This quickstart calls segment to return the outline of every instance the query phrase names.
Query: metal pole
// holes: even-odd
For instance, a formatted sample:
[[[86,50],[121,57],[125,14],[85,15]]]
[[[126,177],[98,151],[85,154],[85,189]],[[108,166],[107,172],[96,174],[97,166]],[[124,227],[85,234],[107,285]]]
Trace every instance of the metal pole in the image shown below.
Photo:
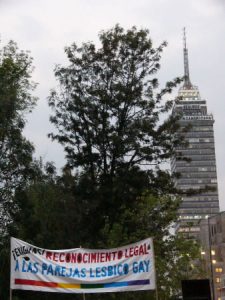
[[[209,254],[210,264],[211,280],[212,296],[212,300],[215,300],[214,284],[214,277],[213,270],[212,259],[212,255],[211,250],[212,252],[211,245],[211,239],[210,224],[210,217],[208,217],[208,228],[209,244]]]
[[[86,300],[86,297],[84,292],[83,295],[83,300]],[[81,244],[80,247],[81,248],[82,248]]]
[[[158,290],[157,279],[156,269],[155,262],[155,251],[153,241],[152,239],[152,249],[154,264],[155,281],[155,296],[156,300],[159,300]]]
[[[156,300],[159,300],[158,293],[158,289],[156,284],[155,294],[156,298]]]
[[[10,283],[9,290],[10,288],[9,295],[9,299],[12,300],[12,295],[11,280],[11,275],[12,277],[11,270],[11,266],[12,262],[11,259],[12,261],[11,257],[12,245],[12,237],[10,237]]]

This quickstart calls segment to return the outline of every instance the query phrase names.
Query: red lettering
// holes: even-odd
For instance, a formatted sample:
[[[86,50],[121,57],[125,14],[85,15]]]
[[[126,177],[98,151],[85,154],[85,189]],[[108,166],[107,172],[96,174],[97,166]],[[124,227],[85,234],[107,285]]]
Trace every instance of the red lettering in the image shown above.
[[[129,258],[128,249],[125,249],[125,257],[128,258]]]
[[[91,253],[91,263],[96,263],[96,258],[97,254],[95,253]]]
[[[59,257],[59,261],[62,262],[66,261],[65,260],[65,253],[60,253]]]
[[[123,253],[120,249],[120,251],[118,251],[118,259],[121,259],[123,255]]]
[[[87,263],[88,261],[88,253],[84,253],[83,256],[83,263]]]
[[[129,257],[133,257],[134,255],[134,248],[132,246],[129,250]]]
[[[135,246],[134,251],[134,256],[138,256],[139,252],[139,247],[137,246]]]
[[[82,254],[80,253],[78,253],[77,258],[77,262],[80,263],[82,262]]]
[[[144,244],[144,254],[149,254],[149,253],[148,249],[147,244]],[[150,248],[149,247],[149,249],[150,249]]]
[[[113,257],[112,258],[114,261],[116,258],[116,253],[118,252],[115,251],[113,252],[112,253]]]
[[[76,253],[72,253],[70,259],[71,264],[72,263],[76,263]]]
[[[144,245],[141,245],[139,249],[139,255],[143,255],[148,254],[147,248],[145,243]]]
[[[105,253],[100,253],[100,262],[105,262]]]
[[[107,253],[106,254],[106,262],[111,261],[111,253],[109,252]]]
[[[47,250],[46,255],[46,259],[52,260],[52,252],[48,252]]]
[[[59,258],[59,253],[54,252],[53,255],[53,260],[57,262],[58,262]]]

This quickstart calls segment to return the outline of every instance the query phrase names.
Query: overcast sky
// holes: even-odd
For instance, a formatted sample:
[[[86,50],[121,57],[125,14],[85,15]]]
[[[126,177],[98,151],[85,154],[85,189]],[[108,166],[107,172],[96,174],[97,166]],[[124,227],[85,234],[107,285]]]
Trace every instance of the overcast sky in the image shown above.
[[[110,28],[118,23],[126,29],[134,25],[140,28],[148,28],[155,47],[165,40],[169,43],[165,50],[161,61],[162,67],[158,75],[162,85],[167,81],[175,77],[183,75],[182,28],[186,27],[189,58],[190,77],[193,84],[198,86],[203,99],[207,99],[208,111],[213,113],[215,121],[214,126],[220,202],[221,209],[225,210],[225,163],[224,159],[225,147],[225,95],[224,91],[225,81],[225,0],[63,0],[0,0],[0,30],[2,46],[12,39],[18,43],[20,49],[30,50],[34,60],[35,70],[33,76],[33,80],[39,83],[35,93],[39,98],[38,105],[29,117],[25,133],[28,138],[36,146],[36,157],[42,156],[46,160],[55,162],[58,168],[62,167],[64,162],[64,156],[61,146],[55,142],[53,143],[47,138],[47,134],[53,129],[49,122],[50,111],[47,105],[47,99],[50,89],[56,86],[53,71],[55,64],[66,64],[66,57],[64,53],[64,47],[74,42],[79,44],[84,41],[91,41],[96,42],[99,31]]]

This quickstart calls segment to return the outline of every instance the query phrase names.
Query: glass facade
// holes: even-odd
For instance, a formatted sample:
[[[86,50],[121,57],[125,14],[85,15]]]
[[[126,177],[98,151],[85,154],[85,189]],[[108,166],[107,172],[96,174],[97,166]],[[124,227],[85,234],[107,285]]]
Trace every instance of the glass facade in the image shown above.
[[[212,115],[207,112],[207,106],[206,101],[201,99],[198,88],[190,84],[184,86],[179,90],[178,97],[174,105],[173,114],[181,114],[180,124],[182,129],[188,127],[187,132],[183,133],[188,145],[176,148],[176,153],[171,162],[171,166],[172,172],[180,174],[179,178],[175,179],[175,186],[182,191],[182,201],[178,212],[179,216],[179,221],[177,225],[177,232],[183,232],[191,238],[198,238],[199,230],[199,223],[201,219],[207,218],[219,212],[219,204],[217,182],[216,163],[213,126],[214,120]],[[186,159],[178,158],[183,155]],[[189,193],[191,189],[195,193]]]

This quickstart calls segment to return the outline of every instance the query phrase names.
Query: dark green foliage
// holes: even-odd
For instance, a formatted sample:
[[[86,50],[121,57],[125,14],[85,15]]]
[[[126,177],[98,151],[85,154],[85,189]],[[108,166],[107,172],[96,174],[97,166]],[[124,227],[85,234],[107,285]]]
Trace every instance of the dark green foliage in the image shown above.
[[[173,102],[164,99],[180,81],[179,77],[168,84],[160,91],[155,74],[160,67],[159,62],[165,43],[154,49],[147,30],[138,30],[134,27],[125,32],[118,24],[113,29],[100,33],[100,48],[96,49],[93,43],[85,43],[79,48],[75,44],[65,49],[70,63],[67,67],[57,67],[55,73],[60,85],[58,91],[52,91],[48,101],[53,110],[51,121],[56,127],[58,131],[49,135],[63,145],[67,156],[67,163],[61,176],[57,175],[54,164],[50,163],[43,167],[43,163],[31,161],[32,147],[26,140],[21,140],[22,146],[30,146],[21,162],[28,162],[23,170],[19,184],[10,188],[13,207],[9,208],[11,222],[8,227],[9,234],[40,247],[51,249],[82,247],[91,248],[107,248],[125,245],[152,236],[154,240],[159,296],[167,300],[179,290],[179,281],[185,273],[192,257],[196,257],[198,248],[189,241],[184,241],[178,237],[171,236],[170,231],[171,226],[176,219],[176,211],[179,203],[170,173],[161,167],[174,153],[174,145],[182,144],[182,139],[176,134],[179,128],[176,117],[168,116]],[[145,292],[98,294],[86,295],[86,300],[93,299],[103,300],[120,298],[124,300],[155,299],[155,291]],[[14,291],[14,299],[32,300],[82,299],[82,295],[73,295],[19,291]],[[0,241],[4,248],[1,252],[4,263],[0,272],[5,272],[4,285],[8,287],[8,240],[3,235]],[[12,129],[19,128],[20,138],[24,126],[23,107],[29,107],[21,102],[16,111],[16,120],[21,120],[13,123]],[[0,280],[0,288],[4,300],[8,297],[8,290],[2,288]],[[28,76],[24,78],[26,85],[25,91],[30,89]],[[32,102],[27,93],[27,104]]]
[[[19,51],[14,42],[9,42],[7,46],[0,50],[0,279],[0,295],[1,299],[8,299],[9,291],[9,237],[8,226],[13,220],[13,215],[17,212],[18,208],[14,200],[15,191],[22,186],[25,187],[29,180],[34,174],[35,170],[33,167],[32,159],[33,147],[30,142],[25,139],[22,134],[25,124],[25,113],[31,111],[36,101],[36,99],[30,95],[35,86],[30,79],[32,68],[32,60],[27,52]]]
[[[107,246],[109,242],[106,235],[102,230],[107,223],[110,229],[120,218],[126,208],[135,209],[140,198],[147,189],[153,195],[158,196],[174,192],[170,174],[166,171],[160,170],[160,165],[169,159],[173,153],[173,146],[181,141],[174,133],[180,127],[172,115],[168,116],[172,102],[163,100],[164,96],[169,93],[176,84],[180,82],[178,78],[167,84],[165,89],[158,90],[158,80],[153,76],[160,67],[159,62],[162,50],[166,46],[166,42],[154,49],[147,30],[138,30],[134,27],[126,32],[118,25],[112,29],[100,34],[101,47],[97,50],[94,44],[90,43],[83,44],[79,49],[75,44],[65,49],[70,65],[66,67],[57,67],[55,73],[60,85],[59,91],[52,91],[49,102],[55,114],[50,119],[58,130],[57,134],[50,134],[53,140],[57,140],[63,145],[67,155],[67,167],[71,169],[78,168],[80,172],[76,198],[87,207],[81,212],[82,220],[86,222],[86,238],[92,246]],[[94,214],[96,220],[92,223],[88,222]],[[129,241],[132,237],[128,232]]]
[[[26,183],[27,180],[32,172],[31,164],[32,160],[33,147],[30,142],[25,139],[22,135],[22,131],[25,125],[24,114],[32,109],[36,100],[30,93],[34,89],[35,84],[31,83],[30,78],[32,67],[32,60],[27,53],[19,50],[14,42],[9,42],[9,44],[0,51],[0,186],[0,201],[3,214],[0,215],[0,223],[2,227],[6,221],[10,219],[9,209],[14,209],[11,199],[15,190],[22,182]]]
[[[48,163],[43,167],[41,162],[36,162],[36,176],[34,181],[30,183],[28,187],[22,187],[16,191],[14,201],[17,206],[17,210],[13,217],[13,222],[8,227],[10,235],[26,241],[34,245],[38,245],[43,248],[52,249],[64,249],[78,247],[80,244],[84,224],[80,222],[81,215],[80,211],[81,207],[74,196],[74,190],[76,187],[76,178],[65,170],[62,176],[58,176],[53,163]],[[19,291],[15,290],[13,293],[16,298],[26,300],[31,298],[35,300],[46,299],[62,299],[62,294],[48,293],[43,293],[24,291]],[[63,299],[80,299],[81,295],[63,295]],[[8,259],[9,255],[9,247],[3,257]],[[8,274],[9,268],[8,264],[4,271]],[[8,286],[8,275],[5,285]]]
[[[161,91],[156,90],[158,82],[154,75],[159,68],[161,53],[166,44],[165,42],[157,48],[153,48],[147,30],[138,30],[134,27],[126,32],[121,27],[117,26],[113,29],[100,34],[101,49],[96,50],[94,44],[88,42],[79,48],[75,44],[65,49],[70,63],[68,67],[57,67],[55,74],[60,84],[60,92],[52,91],[49,103],[55,114],[51,117],[51,121],[58,130],[58,134],[51,134],[52,138],[58,140],[65,148],[68,160],[68,165],[72,168],[78,166],[89,172],[92,179],[99,180],[114,176],[121,170],[129,170],[136,165],[147,164],[157,165],[170,157],[172,150],[173,133],[177,126],[172,116],[161,122],[162,115],[171,108],[171,102],[162,103],[162,99],[165,94],[171,92],[173,86],[180,82],[178,78],[171,82],[167,83],[167,87]]]
[[[15,200],[19,209],[19,213],[16,213],[14,217],[14,224],[16,224],[16,228],[17,234],[21,239],[25,239],[27,242],[40,245],[43,248],[50,248],[54,249],[61,248],[72,248],[79,241],[77,229],[75,228],[78,215],[77,213],[76,202],[74,198],[73,191],[76,180],[67,174],[65,174],[61,177],[57,176],[52,163],[48,163],[43,170],[41,166],[39,176],[36,177],[34,182],[29,184],[29,186],[16,191]]]
[[[158,82],[154,75],[160,66],[159,62],[165,42],[156,49],[152,47],[152,43],[147,30],[138,30],[134,27],[126,32],[118,25],[114,28],[100,34],[101,46],[97,51],[94,44],[90,43],[83,44],[79,49],[75,44],[65,49],[70,63],[68,67],[57,67],[55,74],[61,86],[58,92],[52,91],[49,103],[55,113],[50,120],[58,128],[58,133],[49,135],[62,144],[67,154],[67,165],[69,169],[80,168],[79,185],[76,195],[85,206],[82,219],[87,221],[87,238],[93,246],[99,241],[106,246],[105,236],[102,235],[102,229],[107,220],[111,227],[119,218],[122,210],[126,207],[136,207],[138,199],[146,190],[150,190],[151,194],[160,195],[174,191],[171,177],[167,171],[160,170],[160,165],[171,157],[173,153],[173,146],[181,141],[174,134],[179,126],[173,116],[167,117],[173,103],[163,100],[164,95],[171,92],[172,88],[181,80],[177,78],[172,82],[167,83],[166,88],[160,91],[158,89]],[[93,215],[97,216],[93,225],[88,222]]]
[[[58,90],[53,90],[49,99],[49,104],[53,110],[51,121],[57,129],[57,133],[51,133],[50,137],[63,145],[67,156],[67,169],[77,172],[76,183],[73,194],[80,208],[78,228],[85,228],[80,235],[80,243],[85,246],[93,248],[98,247],[113,247],[126,244],[151,236],[155,238],[155,243],[160,294],[166,299],[179,289],[178,279],[182,274],[181,264],[184,260],[177,257],[184,257],[178,246],[182,241],[170,235],[169,228],[176,219],[176,212],[179,202],[175,196],[176,192],[169,172],[160,168],[164,163],[169,160],[174,153],[174,146],[184,143],[181,136],[177,134],[179,127],[176,117],[169,114],[173,102],[165,100],[165,96],[180,82],[179,78],[167,83],[165,89],[159,90],[158,81],[154,75],[160,67],[159,61],[166,42],[154,49],[147,30],[138,30],[134,27],[125,32],[118,24],[113,29],[103,32],[99,35],[101,48],[97,49],[93,43],[84,43],[80,48],[75,44],[65,50],[70,64],[65,67],[58,66],[55,71],[60,86]],[[120,299],[146,299],[154,296],[154,293],[137,293],[120,293]],[[114,299],[119,295],[91,295],[91,299]],[[170,277],[176,279],[173,286],[170,281]],[[189,247],[193,242],[188,242]]]

